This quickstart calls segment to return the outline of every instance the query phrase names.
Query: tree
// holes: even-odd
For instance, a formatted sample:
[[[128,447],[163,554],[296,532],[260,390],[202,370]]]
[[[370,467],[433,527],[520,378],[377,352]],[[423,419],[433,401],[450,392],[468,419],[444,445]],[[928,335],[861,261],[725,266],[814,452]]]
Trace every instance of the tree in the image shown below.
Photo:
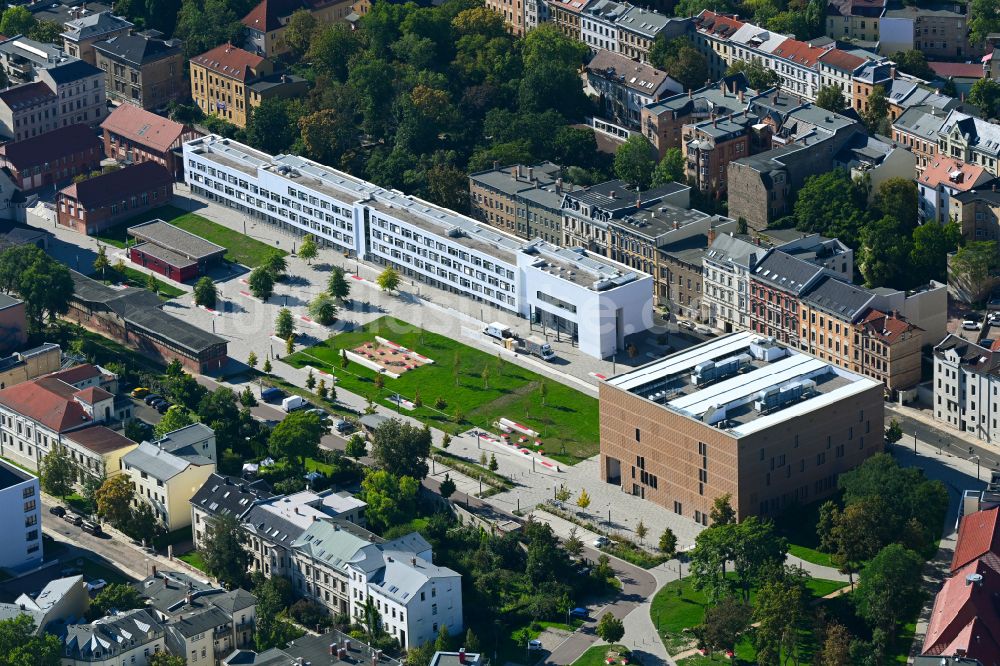
[[[367,455],[367,447],[364,439],[359,433],[354,433],[348,440],[345,446],[345,454],[348,456],[357,460]]]
[[[970,42],[974,44],[982,44],[990,33],[1000,32],[1000,3],[996,0],[972,0],[968,12],[968,25]]]
[[[682,153],[679,148],[674,147],[667,150],[664,156],[656,166],[653,173],[652,180],[652,186],[657,186],[672,182],[678,182],[682,183],[686,181],[685,172],[685,161]]]
[[[35,25],[36,21],[34,15],[22,6],[11,6],[4,10],[0,19],[0,33],[11,36],[20,35],[27,35]]]
[[[876,497],[869,497],[862,501],[850,504],[842,511],[835,511],[831,514],[832,526],[824,540],[831,553],[833,562],[837,565],[839,571],[848,575],[852,587],[854,583],[854,574],[860,570],[864,562],[875,555],[889,536],[880,518],[879,512],[884,508],[884,501]]]
[[[272,577],[265,580],[256,579],[253,588],[253,593],[257,600],[257,616],[254,639],[256,650],[262,651],[285,645],[291,636],[288,623],[281,618],[291,599],[290,585],[287,580],[279,577]]]
[[[325,293],[320,293],[310,302],[308,310],[310,317],[322,325],[327,326],[332,324],[336,319],[338,312],[337,308],[332,297]]]
[[[96,492],[108,478],[103,474],[95,476],[86,474],[82,483],[81,495],[86,503],[91,507],[96,507]]]
[[[248,579],[247,573],[251,562],[251,554],[243,545],[242,529],[235,515],[228,513],[216,516],[208,521],[200,550],[207,572],[231,589],[245,586]]]
[[[725,74],[727,76],[731,76],[738,73],[743,73],[747,80],[749,87],[759,91],[765,91],[780,85],[781,83],[781,77],[776,71],[765,66],[761,61],[755,59],[750,61],[742,60],[736,60],[729,66]]]
[[[252,369],[256,367],[258,363],[258,358],[255,352],[252,351],[248,353],[247,365]]]
[[[732,495],[729,492],[715,498],[713,505],[710,511],[710,521],[713,526],[718,525],[728,525],[736,522],[736,514],[731,504]]]
[[[288,308],[282,307],[278,313],[275,322],[274,335],[284,340],[286,340],[295,333],[295,324],[293,316],[291,312]]]
[[[160,284],[153,274],[147,273],[145,280],[145,285],[146,289],[150,291],[154,294],[158,294],[159,290]]]
[[[298,118],[301,114],[301,105],[296,101],[268,96],[256,106],[250,106],[245,131],[247,142],[261,150],[271,153],[280,153],[292,147],[297,135]],[[271,270],[277,279],[285,270]],[[279,253],[273,251],[272,256]]]
[[[391,267],[386,267],[379,275],[376,280],[377,284],[382,291],[395,291],[398,287],[400,283],[400,277],[397,271]]]
[[[741,591],[744,601],[749,601],[751,588],[761,583],[767,573],[782,565],[788,550],[787,541],[776,535],[772,524],[751,516],[742,522],[715,526],[701,532],[696,538],[695,547],[691,554],[691,569],[696,589],[705,590],[711,599],[720,599],[735,589]],[[727,576],[727,562],[733,562],[733,577]]]
[[[348,297],[350,290],[350,285],[345,278],[345,274],[342,268],[335,266],[332,271],[327,283],[327,292],[334,298],[342,302]]]
[[[709,652],[722,651],[734,651],[737,643],[748,628],[752,610],[749,605],[730,596],[727,596],[706,610],[703,621],[696,633],[705,647]]]
[[[646,138],[640,134],[634,134],[616,150],[614,161],[614,170],[617,177],[638,190],[644,190],[649,187],[655,165],[652,146]],[[623,192],[622,197],[629,196]]]
[[[609,643],[613,644],[621,640],[625,632],[624,626],[622,621],[614,617],[610,612],[606,612],[601,618],[597,626],[596,631],[599,637]]]
[[[59,445],[54,445],[51,450],[41,461],[40,471],[42,489],[47,493],[64,499],[73,492],[73,487],[77,474],[77,470],[67,450]]]
[[[150,655],[147,660],[147,666],[186,666],[186,661],[183,657],[171,654],[165,651],[159,651]]]
[[[313,390],[316,384],[316,380],[313,372],[311,368],[308,371],[306,381],[305,383],[308,390]]]
[[[947,256],[958,248],[961,237],[961,231],[957,222],[950,222],[944,225],[931,221],[918,226],[913,232],[907,273],[910,277],[910,287],[925,284],[932,280],[943,282],[947,280]]]
[[[677,546],[678,544],[677,537],[669,527],[664,529],[664,531],[659,538],[658,547],[660,551],[669,558],[673,558],[677,553]]]
[[[826,235],[830,237],[838,237],[849,245],[855,245],[860,229],[867,220],[863,209],[865,197],[844,168],[839,168],[808,177],[798,193],[793,208],[798,230]]]
[[[844,110],[846,103],[842,86],[838,84],[832,84],[820,88],[818,92],[815,105],[826,110],[839,113]]]
[[[106,247],[102,244],[98,243],[98,252],[93,264],[94,271],[100,274],[103,280],[105,278],[106,270],[111,265],[106,253]]]
[[[868,222],[860,231],[861,246],[858,253],[858,265],[868,287],[898,286],[906,282],[906,262],[911,250],[910,236],[900,225],[899,221],[888,214],[880,219]]]
[[[121,474],[108,478],[97,491],[95,495],[98,516],[120,530],[126,525],[131,515],[131,505],[134,495],[134,490],[128,475]]]
[[[72,279],[68,268],[46,255],[44,251],[33,245],[24,245],[10,248],[0,253],[0,286],[4,291],[16,293],[25,304],[25,313],[28,320],[29,328],[32,332],[41,331],[46,318],[53,322],[58,314],[66,314],[74,288]]]
[[[209,276],[204,276],[198,280],[194,288],[194,298],[197,305],[208,308],[215,308],[217,300],[218,294],[216,286],[213,280]]]
[[[885,89],[882,85],[874,85],[867,101],[867,109],[862,112],[861,116],[870,133],[887,134],[889,107]]]
[[[265,302],[270,298],[273,293],[275,280],[273,275],[265,266],[258,266],[251,271],[248,280],[248,285],[253,296],[258,299]]]
[[[708,62],[687,37],[677,37],[668,41],[665,32],[661,32],[656,38],[650,50],[649,57],[651,63],[657,68],[665,71],[686,89],[697,89],[703,87],[709,75]]]
[[[318,25],[316,18],[308,10],[300,9],[292,13],[286,24],[283,38],[286,45],[292,53],[296,60],[300,59],[309,47]]]
[[[894,417],[886,428],[885,437],[886,442],[890,444],[894,444],[902,439],[903,432],[900,424]]]
[[[566,484],[560,484],[559,488],[554,492],[555,498],[556,499],[561,502],[565,502],[569,500],[571,496],[571,490],[564,485]]]
[[[316,389],[317,396],[323,399],[327,399],[329,395],[331,390],[336,390],[327,387],[325,379],[321,378],[318,385]],[[334,399],[336,397],[334,393]]]
[[[838,623],[829,623],[826,628],[820,659],[820,666],[848,666],[852,665],[851,654],[851,648],[852,638],[848,630],[842,625]]]
[[[1000,113],[1000,84],[992,79],[988,78],[981,78],[974,83],[969,92],[968,97],[968,101],[972,104],[976,105],[981,111],[984,118],[997,118]]]
[[[498,468],[498,463],[495,454],[491,453],[489,463],[488,468],[491,472],[495,472]]]
[[[262,371],[266,374],[270,374],[272,370],[272,365],[269,357],[267,360],[266,358],[262,367]]]
[[[239,397],[240,404],[244,407],[250,408],[258,405],[258,402],[249,385],[240,392]]]
[[[372,470],[367,473],[362,481],[362,499],[367,503],[366,512],[366,519],[370,525],[382,530],[408,521],[414,514],[419,483],[416,479],[406,476],[399,477],[385,470]]]
[[[763,666],[778,666],[781,653],[788,655],[794,653],[799,639],[799,627],[805,614],[805,601],[807,597],[803,581],[787,575],[773,578],[764,584],[758,592],[751,620],[757,623],[754,635],[754,646],[757,652],[757,663]]]
[[[577,499],[576,504],[580,509],[585,511],[591,503],[591,499],[589,495],[585,489],[582,489]]]
[[[443,449],[447,450],[452,440],[452,436],[448,433],[444,433],[440,446]]]
[[[353,55],[363,49],[363,42],[360,35],[349,26],[342,24],[335,24],[321,27],[312,34],[306,57],[308,61],[312,62],[318,73],[334,81],[344,82],[347,78],[348,63]]]
[[[296,463],[299,468],[304,468],[306,458],[315,456],[318,450],[319,444],[326,430],[318,414],[305,411],[295,411],[288,415],[272,430],[268,441],[269,451],[274,457],[284,459]]]
[[[873,204],[884,216],[890,216],[897,222],[900,233],[910,236],[916,228],[918,220],[918,191],[915,183],[912,179],[898,178],[888,178],[880,184],[873,198]]]
[[[427,459],[431,449],[431,433],[427,429],[415,426],[397,419],[390,419],[375,429],[372,435],[371,455],[376,468],[384,470],[398,477],[408,476],[418,480],[426,477],[428,472]]]
[[[286,354],[290,355],[294,353],[295,341],[295,335],[291,334],[285,339],[286,347]]]
[[[978,302],[984,298],[989,289],[993,270],[997,267],[997,241],[969,241],[951,257],[949,264],[949,278],[958,284],[963,292],[967,294],[973,302]]]
[[[454,481],[450,479],[450,475],[446,473],[444,480],[440,483],[439,492],[442,497],[446,499],[453,495],[456,490],[456,485]]]
[[[62,643],[55,634],[44,632],[36,634],[36,624],[29,614],[19,614],[12,618],[0,621],[0,659],[4,666],[60,666],[62,651]]]
[[[315,258],[318,254],[318,246],[315,238],[312,234],[307,234],[298,248],[298,254],[299,258],[306,259],[308,264],[311,264],[311,260]]]
[[[872,627],[880,629],[892,635],[901,618],[909,617],[918,611],[923,600],[922,579],[921,573],[923,562],[920,556],[899,544],[894,543],[885,547],[862,569],[857,588],[853,595],[858,614]]]
[[[584,545],[582,540],[578,537],[576,525],[570,529],[568,538],[564,541],[564,548],[570,556],[577,557],[583,552]]]
[[[269,273],[271,274],[275,281],[280,280],[285,274],[287,270],[287,260],[284,253],[278,250],[272,250],[262,264]]]
[[[189,410],[181,405],[176,404],[170,406],[162,418],[154,427],[154,436],[158,438],[165,436],[166,434],[195,423],[197,420],[194,414]]]
[[[341,367],[345,369],[349,366],[350,361],[347,355],[347,350],[342,348],[341,353]]]
[[[87,617],[92,620],[108,615],[112,611],[122,612],[133,609],[142,608],[145,604],[145,599],[132,585],[119,583],[110,583],[97,594],[91,602]]]
[[[648,533],[648,529],[645,525],[641,518],[635,529],[636,536],[640,539],[641,544]]]
[[[893,54],[892,59],[896,64],[897,70],[916,77],[930,81],[934,80],[936,76],[935,72],[929,66],[925,55],[922,51],[915,49],[897,52]]]

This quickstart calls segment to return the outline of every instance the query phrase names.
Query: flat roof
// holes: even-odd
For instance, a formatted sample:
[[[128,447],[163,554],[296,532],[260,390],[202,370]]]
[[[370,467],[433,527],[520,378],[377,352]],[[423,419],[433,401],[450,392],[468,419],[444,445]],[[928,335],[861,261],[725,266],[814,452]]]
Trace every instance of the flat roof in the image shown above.
[[[30,480],[37,478],[32,474],[23,470],[4,460],[0,459],[0,491]]]
[[[608,380],[608,384],[640,396],[669,410],[704,422],[738,438],[761,431],[790,419],[833,404],[842,399],[881,386],[880,382],[860,376],[750,331],[725,336],[674,354]]]
[[[183,268],[197,264],[197,260],[190,259],[173,251],[150,242],[143,242],[132,246],[132,249],[138,250],[147,255],[177,268]]]
[[[137,238],[148,242],[175,253],[187,259],[198,260],[204,259],[226,252],[225,248],[169,223],[161,219],[156,219],[135,226],[129,227],[127,233]]]

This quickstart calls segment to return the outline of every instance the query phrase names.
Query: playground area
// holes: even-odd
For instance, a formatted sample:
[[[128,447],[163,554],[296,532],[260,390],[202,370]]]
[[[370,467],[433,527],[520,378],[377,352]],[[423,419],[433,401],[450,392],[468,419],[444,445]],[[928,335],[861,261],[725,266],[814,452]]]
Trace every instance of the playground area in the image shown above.
[[[433,360],[409,349],[379,336],[375,336],[373,340],[365,342],[351,349],[345,349],[345,353],[350,360],[366,367],[394,378],[398,378],[402,374],[434,362]]]

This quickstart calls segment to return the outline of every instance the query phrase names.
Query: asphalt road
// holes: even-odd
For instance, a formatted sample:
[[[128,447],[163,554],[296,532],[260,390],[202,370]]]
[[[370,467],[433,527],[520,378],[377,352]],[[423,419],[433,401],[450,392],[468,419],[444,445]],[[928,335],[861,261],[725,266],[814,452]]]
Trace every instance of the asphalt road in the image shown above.
[[[989,477],[989,470],[1000,470],[1000,452],[988,447],[970,444],[963,440],[956,439],[952,434],[943,429],[936,428],[891,410],[886,411],[886,424],[892,419],[898,420],[903,431],[903,436],[898,445],[913,447],[915,435],[917,450],[923,452],[939,449],[943,452],[962,457],[975,462],[978,456],[982,471],[980,476],[987,481]]]

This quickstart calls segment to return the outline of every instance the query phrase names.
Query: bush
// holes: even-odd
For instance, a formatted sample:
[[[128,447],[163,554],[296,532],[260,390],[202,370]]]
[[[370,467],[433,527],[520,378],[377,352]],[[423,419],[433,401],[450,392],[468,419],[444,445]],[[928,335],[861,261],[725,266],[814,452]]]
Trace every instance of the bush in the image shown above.
[[[292,618],[300,624],[309,629],[314,630],[318,627],[325,629],[333,625],[333,619],[319,603],[305,599],[300,599],[293,604],[289,610]]]

